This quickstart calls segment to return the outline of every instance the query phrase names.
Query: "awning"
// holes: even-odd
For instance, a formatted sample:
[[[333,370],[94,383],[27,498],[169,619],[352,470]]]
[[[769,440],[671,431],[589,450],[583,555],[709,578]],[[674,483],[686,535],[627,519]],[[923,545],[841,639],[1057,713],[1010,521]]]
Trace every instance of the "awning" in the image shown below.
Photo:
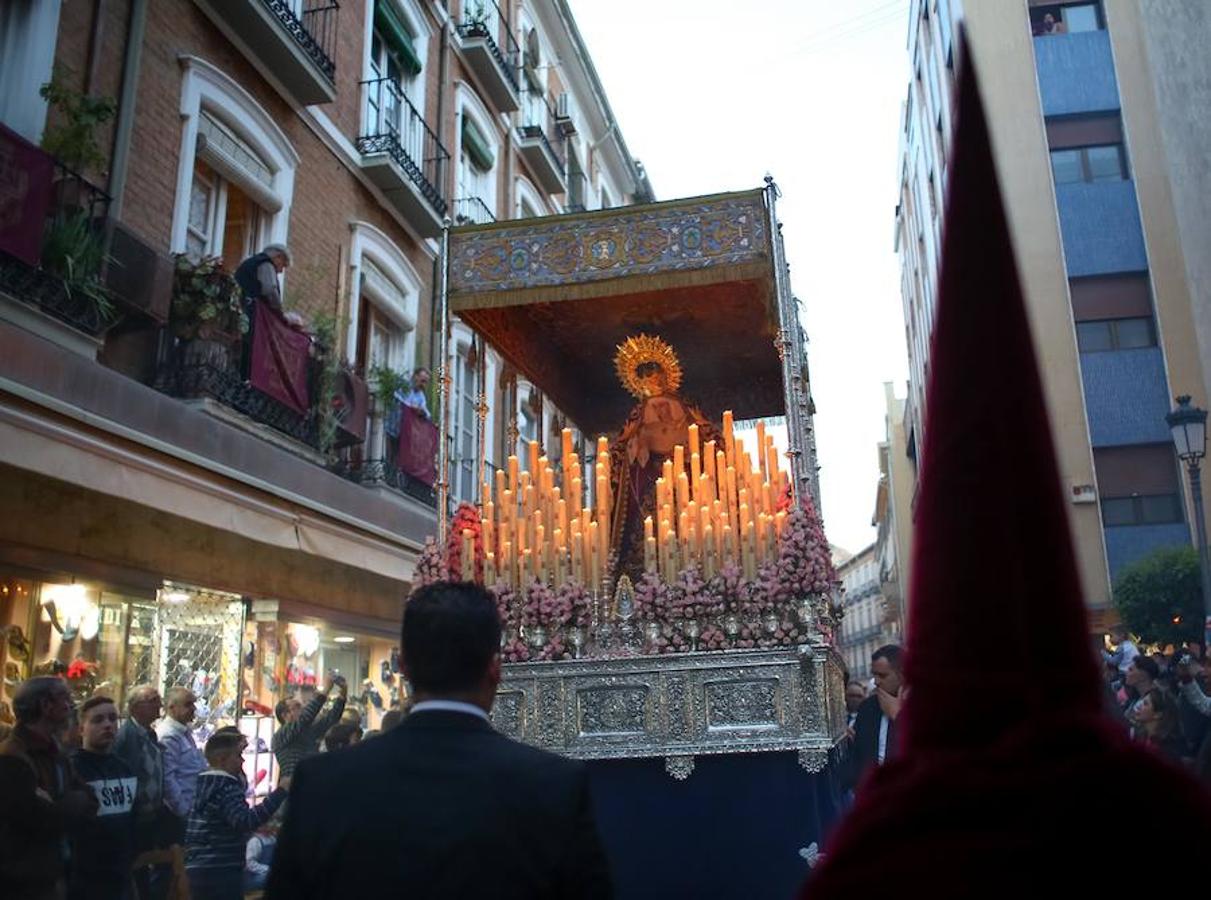
[[[493,167],[495,160],[488,140],[475,123],[465,113],[462,118],[462,146],[473,165],[483,171],[488,171]]]
[[[392,52],[398,57],[402,67],[408,75],[415,76],[422,70],[422,64],[414,46],[413,36],[390,0],[375,0],[375,24]]]

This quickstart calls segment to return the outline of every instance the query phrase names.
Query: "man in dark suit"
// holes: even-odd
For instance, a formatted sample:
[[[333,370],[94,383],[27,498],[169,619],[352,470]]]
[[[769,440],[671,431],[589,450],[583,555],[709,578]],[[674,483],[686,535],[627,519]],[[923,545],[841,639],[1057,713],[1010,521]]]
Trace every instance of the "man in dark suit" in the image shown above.
[[[850,790],[855,789],[870,766],[879,765],[894,755],[896,747],[896,726],[903,698],[902,649],[897,645],[889,644],[878,649],[872,656],[871,672],[875,682],[875,691],[859,705],[853,724],[853,738],[844,774],[844,787]]]
[[[417,590],[405,607],[402,638],[404,674],[413,687],[414,705],[403,723],[380,737],[340,752],[312,757],[300,763],[293,778],[289,807],[266,890],[269,898],[424,897],[459,898],[604,898],[612,895],[608,866],[594,822],[584,764],[515,743],[492,729],[488,717],[501,676],[500,625],[493,596],[477,585],[440,583]]]

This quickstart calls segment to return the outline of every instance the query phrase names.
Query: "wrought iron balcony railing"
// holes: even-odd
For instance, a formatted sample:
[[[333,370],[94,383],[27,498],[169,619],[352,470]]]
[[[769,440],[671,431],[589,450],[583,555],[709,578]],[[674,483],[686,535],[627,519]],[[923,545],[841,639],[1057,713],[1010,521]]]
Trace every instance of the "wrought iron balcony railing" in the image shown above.
[[[363,82],[367,95],[366,133],[357,139],[357,147],[364,154],[386,153],[408,176],[440,216],[444,214],[449,206],[442,190],[450,154],[403,92],[397,80],[385,77]]]
[[[0,289],[21,301],[78,330],[94,336],[99,335],[115,316],[112,294],[104,287],[104,276],[108,258],[106,224],[111,197],[82,176],[54,159],[46,221],[30,224],[39,230],[42,237],[37,266],[0,250]]]
[[[523,92],[522,103],[522,123],[519,129],[520,135],[525,138],[541,138],[543,145],[557,163],[557,168],[566,175],[567,166],[564,149],[565,142],[557,125],[555,111],[544,93],[529,89]]]
[[[464,0],[463,21],[457,26],[460,36],[467,38],[484,38],[499,68],[516,92],[518,88],[518,68],[521,58],[520,47],[499,6],[494,0]]]
[[[334,0],[302,0],[301,4],[295,0],[261,0],[269,11],[276,17],[302,50],[315,64],[330,82],[335,82],[335,51],[338,26],[339,3]]]
[[[384,485],[400,492],[431,508],[436,509],[437,501],[434,489],[404,472],[388,459],[355,461],[342,461],[332,466],[332,471],[349,480],[362,485]]]
[[[455,224],[488,224],[497,220],[486,204],[479,197],[468,197],[466,198],[456,198],[453,202],[453,208]]]

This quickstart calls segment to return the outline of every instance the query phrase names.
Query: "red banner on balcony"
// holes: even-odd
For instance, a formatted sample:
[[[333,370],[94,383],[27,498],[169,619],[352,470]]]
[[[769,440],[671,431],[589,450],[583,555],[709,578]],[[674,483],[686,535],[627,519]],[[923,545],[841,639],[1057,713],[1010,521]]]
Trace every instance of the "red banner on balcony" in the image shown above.
[[[252,386],[304,416],[309,411],[310,405],[307,377],[311,339],[308,335],[290,326],[282,316],[265,303],[258,301],[255,306],[250,377]]]
[[[432,487],[436,480],[436,457],[439,439],[438,430],[432,422],[424,417],[416,410],[407,406],[402,406],[401,411],[397,464],[400,470],[428,486]]]
[[[10,129],[0,124],[0,249],[32,266],[38,265],[53,176],[53,160],[49,155]]]

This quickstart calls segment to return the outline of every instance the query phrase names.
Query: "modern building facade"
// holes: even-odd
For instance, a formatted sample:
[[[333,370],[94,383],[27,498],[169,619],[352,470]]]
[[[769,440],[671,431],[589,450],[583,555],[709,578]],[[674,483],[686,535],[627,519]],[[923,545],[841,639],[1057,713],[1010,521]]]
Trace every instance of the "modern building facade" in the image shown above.
[[[398,468],[389,382],[426,366],[438,373],[434,327],[441,226],[591,210],[650,198],[650,186],[628,150],[565,0],[235,0],[15,0],[0,7],[0,433],[0,593],[0,625],[22,632],[0,650],[7,677],[80,660],[117,695],[137,681],[195,685],[217,716],[244,699],[266,703],[334,668],[386,699],[400,684],[391,672],[401,607],[423,539],[437,529],[433,491]],[[251,350],[238,332],[239,306],[212,305],[173,270],[211,258],[226,273],[270,242],[288,244],[293,259],[281,278],[282,304],[302,325],[283,333],[298,380],[268,390],[247,367]],[[488,354],[489,382],[478,387],[475,367],[486,351],[461,325],[452,381],[457,438],[452,451],[456,471],[473,471],[481,390],[492,412],[486,428],[494,462],[503,451],[510,406],[522,410],[525,435],[540,436],[543,401]],[[470,500],[472,485],[456,481],[456,495]]]
[[[884,603],[881,588],[880,565],[876,552],[876,545],[872,544],[840,563],[837,572],[842,585],[844,610],[838,641],[839,649],[845,661],[851,678],[865,679],[870,676],[871,654],[885,643]]]
[[[886,405],[885,438],[877,447],[880,474],[872,523],[877,529],[875,551],[883,600],[884,627],[886,642],[902,643],[908,619],[908,593],[911,565],[911,522],[914,475],[908,453],[905,423],[906,401],[897,397],[891,383],[884,383]]]
[[[902,124],[901,185],[896,217],[896,249],[900,256],[910,375],[905,426],[909,459],[915,460],[921,447],[947,176],[947,153],[953,129],[953,91],[962,22],[980,78],[999,175],[1037,350],[1086,599],[1098,620],[1108,608],[1115,573],[1156,548],[1190,542],[1190,504],[1164,419],[1176,394],[1189,394],[1206,407],[1208,370],[1199,331],[1208,218],[1205,197],[1184,198],[1207,176],[1193,161],[1206,145],[1177,109],[1206,84],[1204,55],[1191,51],[1171,61],[1167,48],[1175,23],[1166,4],[1141,4],[1132,0],[1061,3],[976,0],[913,0],[908,41],[911,75]],[[1186,11],[1186,42],[1211,38],[1206,14]]]

